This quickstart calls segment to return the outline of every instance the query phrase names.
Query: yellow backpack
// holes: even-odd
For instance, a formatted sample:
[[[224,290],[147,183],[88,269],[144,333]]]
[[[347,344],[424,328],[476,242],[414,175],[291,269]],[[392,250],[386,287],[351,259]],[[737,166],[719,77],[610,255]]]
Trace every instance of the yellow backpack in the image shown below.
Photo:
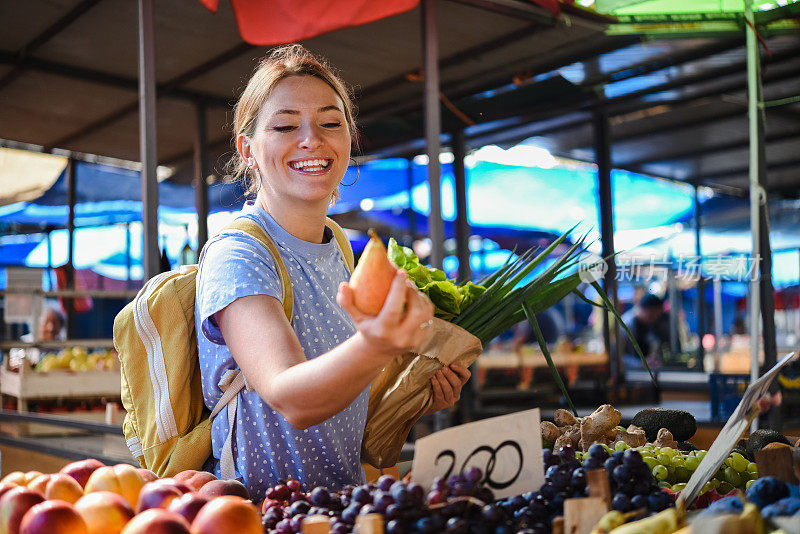
[[[203,398],[194,320],[196,278],[203,256],[202,252],[198,265],[185,266],[156,276],[149,280],[136,296],[115,318],[113,332],[114,345],[119,355],[121,367],[122,402],[127,412],[123,425],[127,446],[143,468],[150,469],[160,477],[170,477],[182,471],[192,469],[200,470],[211,453],[211,421],[226,406],[229,419],[235,416],[238,393],[245,386],[244,375],[237,371],[225,378],[223,396],[211,412],[206,409]],[[222,230],[244,233],[256,238],[272,255],[281,279],[284,312],[291,323],[294,295],[288,273],[274,243],[258,223],[248,217],[239,217]],[[326,225],[331,229],[348,268],[352,273],[354,260],[349,240],[337,223],[327,218]],[[230,432],[223,448],[221,463],[223,478],[234,478]]]

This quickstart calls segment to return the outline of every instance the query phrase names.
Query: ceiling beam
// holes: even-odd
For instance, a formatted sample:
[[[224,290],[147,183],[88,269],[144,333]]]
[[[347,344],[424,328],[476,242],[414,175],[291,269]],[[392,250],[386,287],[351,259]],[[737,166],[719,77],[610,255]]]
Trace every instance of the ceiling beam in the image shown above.
[[[194,79],[255,48],[251,45],[240,43],[234,47],[195,67],[163,83],[157,85],[157,99],[166,96],[173,96],[208,105],[212,105],[226,109],[231,109],[233,98],[229,98],[181,89],[179,85]],[[138,110],[138,97],[137,99],[109,114],[62,137],[47,145],[47,149],[61,148],[76,140],[108,126]],[[138,79],[118,77],[122,83],[127,85],[133,82],[134,90],[138,89]]]
[[[0,91],[16,79],[25,71],[24,61],[30,54],[43,45],[79,18],[101,0],[83,0],[41,32],[16,52],[16,56],[17,64],[0,79]]]
[[[692,178],[700,182],[711,180],[719,180],[723,181],[733,179],[742,176],[746,176],[749,171],[749,167],[741,167],[736,169],[696,175]],[[769,164],[767,166],[767,171],[777,171],[800,167],[800,160],[796,159],[792,160]],[[767,190],[771,190],[769,186]]]
[[[627,166],[637,167],[651,163],[671,161],[697,158],[703,156],[747,148],[750,144],[749,139],[739,139],[739,140],[724,142],[712,146],[698,147],[653,155],[622,163]],[[798,139],[800,139],[800,131],[793,131],[795,132],[766,135],[764,139],[765,143],[776,143]]]

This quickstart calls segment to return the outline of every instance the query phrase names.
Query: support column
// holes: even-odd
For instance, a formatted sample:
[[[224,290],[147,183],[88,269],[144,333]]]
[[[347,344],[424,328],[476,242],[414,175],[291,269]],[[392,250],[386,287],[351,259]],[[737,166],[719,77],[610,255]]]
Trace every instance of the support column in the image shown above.
[[[471,232],[468,217],[466,172],[464,160],[466,153],[466,142],[463,130],[459,130],[451,134],[452,151],[454,156],[453,167],[456,214],[455,229],[458,263],[458,282],[464,283],[472,279],[470,260],[469,240]]]
[[[767,184],[764,133],[765,127],[760,60],[757,38],[753,29],[754,19],[751,0],[745,0],[745,18],[750,24],[745,26],[747,54],[748,110],[750,146],[749,184],[750,190],[750,208],[752,243],[752,255],[757,265],[753,270],[754,274],[751,284],[751,309],[750,326],[751,350],[751,378],[759,375],[758,358],[760,350],[758,314],[760,310],[764,355],[764,367],[769,370],[776,362],[776,347],[774,317],[774,291],[771,279],[772,262],[769,238],[769,222],[767,198]],[[769,412],[769,427],[780,431],[782,425],[780,410],[774,409]],[[777,391],[777,383],[769,390]]]
[[[699,201],[698,184],[694,184],[694,208],[695,230],[695,253],[698,263],[698,280],[697,284],[698,294],[696,311],[698,324],[698,333],[699,343],[697,353],[697,358],[699,362],[703,362],[705,355],[705,349],[702,342],[707,330],[705,292],[705,280],[703,274],[703,260],[701,242],[702,215],[701,210],[701,205]]]
[[[74,248],[74,235],[75,231],[74,216],[74,212],[76,200],[76,160],[70,157],[66,170],[68,217],[67,222],[68,238],[66,276],[67,285],[66,289],[71,290],[75,290]],[[66,329],[67,339],[73,339],[75,336],[75,323],[74,298],[65,298],[63,300],[66,316]]]
[[[421,7],[423,22],[423,36],[424,104],[426,151],[428,158],[428,180],[430,192],[429,233],[432,244],[430,262],[433,267],[441,269],[444,255],[444,237],[441,207],[440,166],[439,160],[441,125],[439,95],[438,39],[436,25],[435,0],[422,0]]]
[[[196,134],[194,150],[194,178],[193,183],[195,190],[195,201],[198,220],[198,238],[197,257],[208,239],[208,210],[209,210],[207,177],[208,173],[206,111],[206,107],[199,102],[196,106],[197,123],[196,128]]]
[[[407,161],[407,176],[408,206],[408,217],[410,241],[409,245],[410,247],[417,236],[417,230],[416,213],[413,207],[413,203],[412,196],[414,183],[413,180],[413,159],[409,158]]]
[[[611,179],[611,158],[610,137],[608,117],[601,112],[596,112],[593,118],[595,157],[598,168],[598,185],[602,256],[608,257],[614,254],[614,244],[613,201]],[[612,387],[618,386],[624,372],[621,363],[621,355],[622,347],[619,332],[619,325],[615,322],[614,334],[615,346],[611,345],[611,331],[608,313],[603,313],[603,332],[605,349],[609,357],[609,363]],[[608,268],[604,278],[603,286],[610,300],[617,306],[616,266],[613,257],[608,263]]]
[[[158,203],[157,162],[155,65],[154,54],[154,0],[139,0],[139,106],[141,175],[143,239],[143,276],[145,281],[159,273],[160,253],[158,243],[158,219],[157,215]]]

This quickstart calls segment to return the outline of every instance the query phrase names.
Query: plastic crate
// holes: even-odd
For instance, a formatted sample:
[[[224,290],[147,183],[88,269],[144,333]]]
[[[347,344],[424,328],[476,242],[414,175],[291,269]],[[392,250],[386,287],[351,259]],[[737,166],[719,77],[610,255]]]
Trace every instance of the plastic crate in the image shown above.
[[[713,373],[709,375],[709,385],[711,408],[711,416],[713,421],[725,421],[731,416],[741,400],[750,382],[750,375],[734,375]]]

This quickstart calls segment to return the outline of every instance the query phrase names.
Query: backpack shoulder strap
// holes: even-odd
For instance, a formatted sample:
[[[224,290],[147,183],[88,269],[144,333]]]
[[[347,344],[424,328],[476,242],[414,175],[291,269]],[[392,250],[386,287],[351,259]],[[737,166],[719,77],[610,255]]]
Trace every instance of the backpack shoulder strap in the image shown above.
[[[351,273],[354,269],[354,254],[349,240],[340,225],[330,218],[326,218],[326,225],[332,230],[334,237],[347,265],[348,269]]]
[[[281,281],[282,295],[284,311],[288,321],[291,323],[293,314],[293,292],[290,278],[284,262],[273,240],[256,221],[248,217],[239,217],[224,227],[222,231],[232,230],[246,233],[259,241],[268,251],[273,258]]]

